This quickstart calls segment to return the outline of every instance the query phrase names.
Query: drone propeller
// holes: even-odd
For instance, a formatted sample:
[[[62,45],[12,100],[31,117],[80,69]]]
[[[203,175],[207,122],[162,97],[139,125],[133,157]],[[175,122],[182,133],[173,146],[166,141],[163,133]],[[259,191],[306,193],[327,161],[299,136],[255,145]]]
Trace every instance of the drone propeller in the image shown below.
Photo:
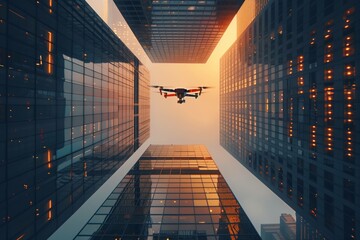
[[[202,93],[203,88],[204,89],[208,89],[213,87],[205,86],[199,86],[201,87],[197,87],[200,89],[199,93],[199,97]]]
[[[150,87],[157,88],[159,88],[160,91],[159,91],[162,96],[163,92],[162,91],[164,87],[162,86],[154,85],[150,85]]]

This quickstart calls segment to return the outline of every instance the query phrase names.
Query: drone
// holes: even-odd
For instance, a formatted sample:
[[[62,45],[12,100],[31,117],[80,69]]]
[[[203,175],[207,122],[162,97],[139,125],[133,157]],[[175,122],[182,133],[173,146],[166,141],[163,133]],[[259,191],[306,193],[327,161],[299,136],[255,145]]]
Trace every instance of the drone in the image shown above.
[[[160,95],[164,95],[165,98],[170,97],[177,97],[178,99],[177,103],[181,104],[184,103],[185,103],[185,97],[194,97],[196,100],[201,94],[203,89],[206,89],[210,87],[202,86],[201,87],[186,89],[188,88],[166,88],[162,86],[151,86],[151,87],[159,89]]]

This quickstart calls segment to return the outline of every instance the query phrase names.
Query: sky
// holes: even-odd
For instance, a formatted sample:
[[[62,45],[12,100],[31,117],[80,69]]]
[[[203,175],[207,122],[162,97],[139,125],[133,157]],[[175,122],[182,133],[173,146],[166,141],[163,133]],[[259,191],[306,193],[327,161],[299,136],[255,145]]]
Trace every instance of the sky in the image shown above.
[[[161,85],[169,87],[189,87],[208,86],[213,87],[205,90],[198,99],[186,98],[186,104],[178,104],[176,98],[165,98],[159,94],[157,89],[151,89],[151,116],[150,135],[149,143],[154,144],[203,144],[207,146],[225,179],[257,230],[260,231],[260,224],[267,223],[279,223],[280,213],[291,213],[294,217],[294,211],[283,202],[219,145],[219,59],[237,38],[237,22],[235,17],[212,54],[206,64],[167,64],[151,63],[112,1],[104,0],[86,0],[112,29],[113,28],[120,38],[137,56],[147,67],[150,72],[152,85]],[[252,15],[244,8],[239,11],[246,18],[240,19],[242,30],[246,26]],[[243,6],[253,6],[253,0],[246,0]],[[107,5],[110,12],[106,11]]]

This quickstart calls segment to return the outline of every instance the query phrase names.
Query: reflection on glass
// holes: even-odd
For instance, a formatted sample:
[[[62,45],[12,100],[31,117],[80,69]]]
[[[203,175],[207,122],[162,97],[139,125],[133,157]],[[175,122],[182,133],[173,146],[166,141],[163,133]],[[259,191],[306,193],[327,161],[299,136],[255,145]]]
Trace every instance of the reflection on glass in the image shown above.
[[[115,197],[110,196],[99,209],[92,219],[103,219],[100,224],[94,224],[91,219],[78,235],[79,239],[86,236],[96,239],[105,237],[123,239],[237,239],[246,236],[250,239],[260,239],[254,228],[229,188],[204,146],[200,145],[179,146],[171,145],[151,145],[114,191],[121,194]],[[102,209],[109,205],[108,212]],[[109,200],[114,200],[110,205]]]
[[[149,73],[145,66],[136,58],[86,3],[85,0],[7,1],[0,0],[0,204],[0,218],[5,220],[0,223],[0,239],[45,239],[75,211],[149,136]]]

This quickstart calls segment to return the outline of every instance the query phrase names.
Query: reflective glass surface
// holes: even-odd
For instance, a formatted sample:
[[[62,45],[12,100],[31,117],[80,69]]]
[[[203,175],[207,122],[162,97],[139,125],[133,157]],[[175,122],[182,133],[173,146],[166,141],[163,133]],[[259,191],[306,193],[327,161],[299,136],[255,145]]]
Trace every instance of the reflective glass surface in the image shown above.
[[[87,4],[84,0],[66,1],[46,0],[42,1],[0,0],[0,220],[0,239],[45,239],[75,211],[112,173],[116,171],[149,135],[149,74],[147,70]]]
[[[130,1],[114,0],[117,6],[152,62],[175,63],[205,63],[217,44],[230,22],[242,4],[244,0],[224,0],[220,1],[214,0],[200,0],[202,1],[189,0],[185,1],[175,0],[168,1],[164,0],[148,1],[134,0]]]
[[[227,150],[301,216],[300,224],[305,222],[298,232],[305,240],[325,237],[329,239],[358,239],[360,235],[360,211],[359,204],[360,196],[359,125],[360,121],[359,100],[359,74],[356,70],[360,63],[360,20],[359,16],[360,2],[345,0],[340,1],[328,0],[314,1],[275,0],[271,1],[258,1],[258,15],[221,59],[220,90],[220,143]]]
[[[220,239],[261,239],[231,191],[205,147],[201,145],[151,145],[116,188],[79,233],[77,239]]]

